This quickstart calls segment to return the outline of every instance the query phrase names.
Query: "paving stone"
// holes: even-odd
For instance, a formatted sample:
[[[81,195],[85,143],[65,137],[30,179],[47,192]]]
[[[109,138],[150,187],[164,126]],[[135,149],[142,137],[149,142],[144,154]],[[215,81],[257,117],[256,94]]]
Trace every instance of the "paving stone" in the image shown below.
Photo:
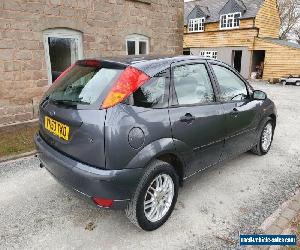
[[[274,224],[280,228],[283,229],[285,229],[286,225],[287,226],[289,222],[289,220],[281,216],[275,221],[275,222]]]
[[[300,211],[300,200],[299,202],[295,200],[293,200],[289,206],[289,208],[296,211],[296,212],[299,211]]]
[[[293,210],[289,208],[286,208],[281,214],[282,217],[284,217],[289,220],[293,219],[296,215],[296,211]]]
[[[265,232],[265,234],[280,234],[282,231],[283,230],[279,227],[273,224],[273,225],[270,226]]]

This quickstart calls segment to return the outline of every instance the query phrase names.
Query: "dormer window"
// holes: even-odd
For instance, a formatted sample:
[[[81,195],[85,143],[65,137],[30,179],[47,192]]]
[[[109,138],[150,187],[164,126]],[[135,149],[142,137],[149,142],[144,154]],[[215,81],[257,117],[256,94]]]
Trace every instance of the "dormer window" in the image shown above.
[[[241,12],[238,12],[234,13],[224,14],[220,16],[220,29],[227,29],[238,28],[240,25]]]
[[[204,24],[205,18],[194,18],[196,19],[191,19],[189,20],[189,24],[188,28],[189,32],[203,32],[204,30]]]

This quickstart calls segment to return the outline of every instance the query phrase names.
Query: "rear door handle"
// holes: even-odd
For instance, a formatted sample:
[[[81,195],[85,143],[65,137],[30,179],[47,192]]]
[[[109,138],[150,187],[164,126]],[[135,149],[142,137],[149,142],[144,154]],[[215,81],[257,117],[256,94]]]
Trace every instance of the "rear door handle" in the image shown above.
[[[189,113],[186,113],[184,116],[180,117],[180,121],[183,122],[187,123],[188,124],[192,123],[195,119],[196,118]]]
[[[239,112],[239,110],[237,108],[233,108],[233,109],[230,114],[232,117],[236,118],[238,116]]]

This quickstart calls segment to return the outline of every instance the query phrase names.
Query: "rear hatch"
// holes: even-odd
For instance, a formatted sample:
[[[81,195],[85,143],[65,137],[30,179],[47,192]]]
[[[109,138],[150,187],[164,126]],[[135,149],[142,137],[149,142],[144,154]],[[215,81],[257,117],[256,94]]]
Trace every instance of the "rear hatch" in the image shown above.
[[[53,84],[44,96],[40,105],[40,115],[39,120],[40,130],[40,134],[45,141],[51,146],[62,153],[74,159],[98,168],[105,168],[105,150],[104,146],[106,109],[100,109],[101,104],[111,86],[121,74],[126,66],[118,63],[103,62],[95,60],[82,60],[73,65],[62,74]]]

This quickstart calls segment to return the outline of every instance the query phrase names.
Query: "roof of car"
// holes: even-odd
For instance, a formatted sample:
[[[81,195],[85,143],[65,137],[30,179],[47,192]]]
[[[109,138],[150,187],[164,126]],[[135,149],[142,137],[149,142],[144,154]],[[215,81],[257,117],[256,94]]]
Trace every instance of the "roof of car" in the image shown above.
[[[170,64],[179,62],[183,61],[194,60],[208,60],[206,59],[215,60],[210,58],[197,56],[183,56],[185,55],[171,56],[146,55],[140,56],[126,56],[118,57],[102,58],[98,60],[102,61],[116,63],[121,64],[125,66],[129,66],[130,65],[144,72],[151,77],[160,72],[170,67]]]

